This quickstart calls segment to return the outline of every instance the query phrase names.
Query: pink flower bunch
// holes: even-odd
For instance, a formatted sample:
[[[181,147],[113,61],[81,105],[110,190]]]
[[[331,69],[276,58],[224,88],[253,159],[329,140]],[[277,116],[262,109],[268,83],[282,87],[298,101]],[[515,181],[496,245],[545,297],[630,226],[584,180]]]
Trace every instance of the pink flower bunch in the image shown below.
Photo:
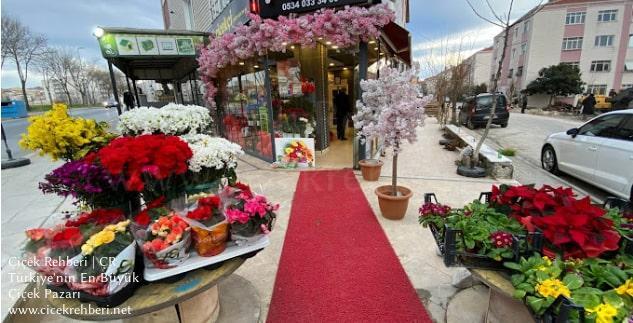
[[[512,246],[512,236],[509,232],[498,231],[496,232],[491,233],[490,238],[494,248],[507,248]]]
[[[200,76],[206,87],[206,98],[211,106],[215,106],[214,98],[217,93],[217,88],[214,81],[218,73],[222,68],[236,64],[240,61],[264,54],[269,51],[278,52],[285,52],[288,45],[297,44],[303,46],[314,47],[318,39],[324,39],[339,47],[349,47],[361,41],[368,41],[379,36],[381,28],[395,19],[395,13],[383,4],[367,8],[359,7],[347,7],[343,10],[323,9],[313,13],[294,18],[280,16],[278,20],[264,19],[256,15],[250,15],[251,21],[249,25],[239,26],[232,32],[226,33],[219,37],[210,37],[210,44],[201,50],[201,54],[198,59]]]
[[[419,209],[419,214],[423,217],[430,216],[434,215],[444,217],[448,215],[451,210],[450,206],[444,205],[437,203],[424,203]]]
[[[252,218],[257,219],[263,219],[268,215],[278,210],[279,206],[278,204],[273,205],[267,201],[266,197],[259,195],[257,195],[250,198],[244,199],[235,205],[230,206],[226,209],[225,214],[230,224],[231,223],[236,223],[247,224]]]

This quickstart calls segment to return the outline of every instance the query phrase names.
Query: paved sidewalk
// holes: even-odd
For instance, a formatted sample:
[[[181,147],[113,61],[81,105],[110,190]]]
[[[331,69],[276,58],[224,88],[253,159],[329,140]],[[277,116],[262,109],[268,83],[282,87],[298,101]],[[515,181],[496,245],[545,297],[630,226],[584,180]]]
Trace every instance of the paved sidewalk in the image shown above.
[[[444,322],[449,300],[459,290],[451,285],[453,275],[459,270],[445,267],[436,253],[435,243],[428,229],[422,228],[417,221],[417,210],[426,192],[435,192],[442,203],[457,207],[478,197],[480,191],[490,191],[491,185],[499,182],[489,179],[467,179],[456,175],[454,161],[457,157],[457,153],[443,150],[438,144],[442,132],[434,119],[428,119],[425,127],[419,130],[421,137],[419,143],[406,147],[399,161],[399,183],[412,189],[414,193],[406,217],[400,221],[385,220],[380,214],[374,190],[378,185],[390,184],[390,156],[384,158],[383,176],[379,182],[365,182],[357,171],[357,177],[366,196],[412,283],[434,320]],[[17,269],[7,265],[9,257],[20,256],[20,245],[24,242],[24,229],[39,226],[47,222],[52,222],[51,213],[71,207],[70,203],[53,195],[42,195],[36,187],[45,174],[60,164],[38,157],[32,157],[33,164],[22,168],[2,171],[2,273],[5,290],[23,288],[24,284],[6,285],[9,281],[8,272]],[[237,173],[239,180],[251,184],[254,190],[268,196],[270,200],[281,204],[275,227],[270,236],[271,245],[240,268],[235,272],[253,283],[261,299],[261,322],[266,319],[295,189],[300,172],[289,170],[272,170],[269,164],[247,155],[240,163]],[[3,319],[8,307],[12,305],[16,298],[9,298],[7,293],[3,293]],[[64,322],[68,320],[58,316],[46,318],[51,321]],[[471,299],[473,303],[481,304],[487,299]]]

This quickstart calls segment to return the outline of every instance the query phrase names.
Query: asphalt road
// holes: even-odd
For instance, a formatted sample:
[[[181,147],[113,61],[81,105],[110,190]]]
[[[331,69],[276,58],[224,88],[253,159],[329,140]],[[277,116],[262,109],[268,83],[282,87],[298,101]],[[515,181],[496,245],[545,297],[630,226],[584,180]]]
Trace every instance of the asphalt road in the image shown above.
[[[31,153],[32,152],[23,150],[18,146],[18,142],[23,134],[24,134],[29,123],[27,118],[21,118],[19,119],[10,119],[2,120],[2,124],[7,138],[7,142],[11,150],[14,157],[21,157]],[[115,127],[117,120],[117,113],[116,109],[107,109],[99,107],[100,108],[79,108],[70,110],[70,114],[73,116],[77,116],[94,119],[98,121],[105,121],[109,123],[111,127]],[[4,144],[2,144],[2,158],[4,159],[8,158]]]
[[[514,178],[525,185],[533,183],[539,186],[545,184],[556,186],[571,186],[582,195],[590,195],[595,201],[602,202],[610,194],[587,183],[565,174],[556,176],[542,169],[540,159],[541,149],[544,141],[549,134],[557,132],[564,132],[571,128],[579,126],[582,122],[573,118],[541,116],[514,112],[510,115],[509,125],[506,129],[495,126],[490,131],[486,144],[496,148],[516,148],[516,156],[512,157],[514,165]],[[477,129],[478,134],[483,134],[483,129]]]

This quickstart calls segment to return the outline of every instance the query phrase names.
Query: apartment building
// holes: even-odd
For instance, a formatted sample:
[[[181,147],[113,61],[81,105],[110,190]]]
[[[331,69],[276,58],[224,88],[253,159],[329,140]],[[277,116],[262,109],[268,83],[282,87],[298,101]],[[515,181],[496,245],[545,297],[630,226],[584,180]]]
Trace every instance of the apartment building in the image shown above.
[[[490,77],[491,73],[491,67],[490,63],[492,59],[492,54],[493,50],[492,46],[481,50],[475,53],[462,62],[468,67],[468,77],[467,82],[471,85],[475,85],[486,84],[486,86],[489,86]]]
[[[532,10],[514,23],[510,30],[509,41],[502,67],[502,72],[498,87],[505,93],[511,95],[526,87],[530,82],[538,77],[538,73],[542,68],[561,63],[567,63],[578,67],[586,84],[586,91],[596,94],[607,94],[610,89],[618,90],[633,86],[633,0],[552,0]],[[491,66],[491,79],[500,59],[503,42],[503,32],[494,38]]]

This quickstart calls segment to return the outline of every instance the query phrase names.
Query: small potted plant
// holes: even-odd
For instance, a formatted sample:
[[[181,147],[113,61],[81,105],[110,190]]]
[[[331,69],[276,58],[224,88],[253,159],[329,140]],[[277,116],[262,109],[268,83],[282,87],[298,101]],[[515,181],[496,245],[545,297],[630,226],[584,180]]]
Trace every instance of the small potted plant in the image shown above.
[[[268,202],[265,196],[253,194],[249,186],[238,182],[233,186],[226,186],[221,193],[221,199],[225,216],[230,224],[231,239],[239,245],[258,239],[260,234],[268,234],[272,229],[279,205]]]
[[[223,252],[226,248],[229,232],[229,225],[225,217],[221,212],[220,207],[220,198],[216,195],[209,195],[198,199],[196,208],[188,212],[186,221],[190,224],[192,229],[193,245],[199,255],[205,257],[215,256]]]
[[[377,138],[382,140],[382,150],[391,149],[393,153],[392,184],[378,187],[375,192],[378,197],[381,211],[383,216],[389,219],[399,219],[403,218],[408,207],[408,202],[412,195],[412,191],[405,187],[397,185],[397,168],[398,156],[403,148],[404,141],[411,143],[417,141],[417,127],[422,123],[424,116],[424,108],[429,98],[421,98],[417,87],[413,82],[417,76],[420,67],[416,64],[412,69],[404,71],[389,67],[383,67],[380,71],[380,78],[373,80],[367,80],[361,81],[361,87],[363,91],[362,100],[357,103],[359,112],[354,117],[355,127],[359,130],[359,134],[367,139]]]

